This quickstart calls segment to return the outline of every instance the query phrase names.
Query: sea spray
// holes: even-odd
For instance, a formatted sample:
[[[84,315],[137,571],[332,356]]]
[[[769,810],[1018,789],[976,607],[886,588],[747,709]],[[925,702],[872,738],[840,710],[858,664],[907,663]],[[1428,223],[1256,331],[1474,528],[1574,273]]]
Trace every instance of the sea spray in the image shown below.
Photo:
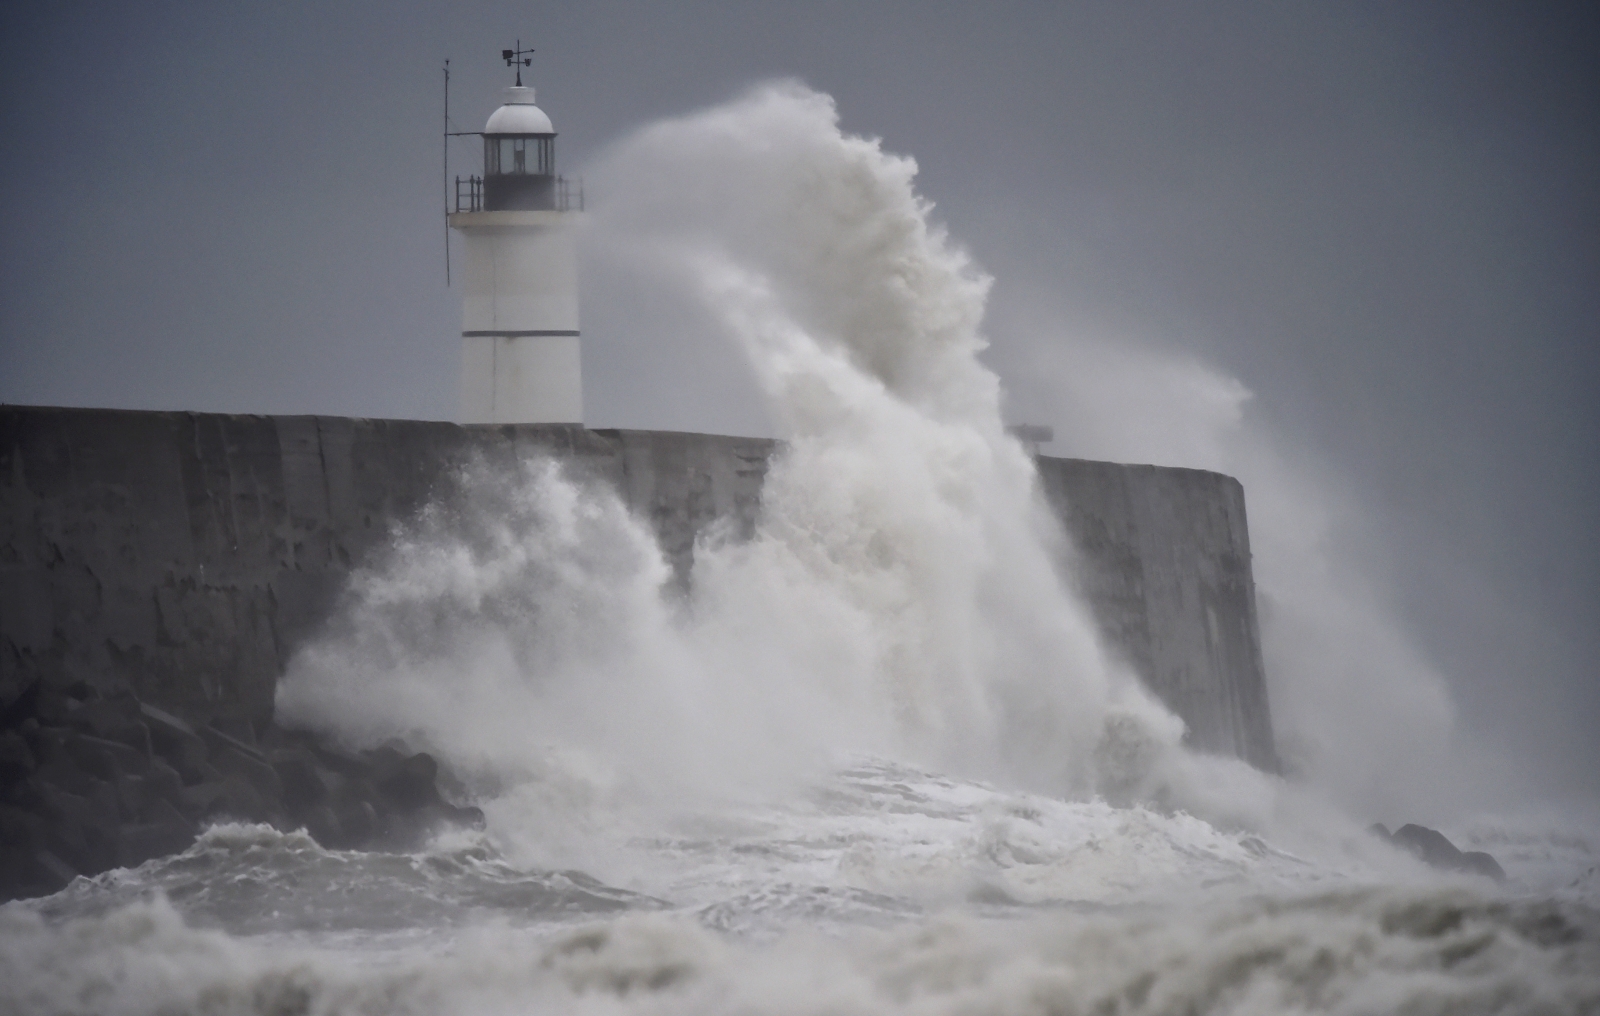
[[[646,128],[609,151],[597,169],[592,243],[625,249],[641,268],[677,280],[747,357],[787,441],[766,478],[760,523],[749,541],[711,540],[696,548],[690,598],[677,605],[659,594],[668,573],[643,524],[627,517],[614,493],[545,464],[482,482],[490,492],[407,535],[387,562],[356,577],[337,628],[298,656],[279,691],[280,714],[367,743],[398,734],[427,744],[504,791],[535,777],[613,791],[626,784],[650,801],[800,777],[855,753],[884,754],[1063,794],[1135,788],[1174,751],[1182,728],[1099,643],[1092,620],[1056,571],[1064,537],[1037,493],[1030,457],[1003,431],[999,380],[977,360],[988,280],[944,234],[913,187],[915,163],[840,131],[831,99],[792,82],[760,86],[734,102]]]
[[[1440,820],[1493,798],[1516,799],[1496,761],[1459,739],[1447,681],[1386,597],[1368,511],[1349,482],[1267,426],[1271,407],[1257,407],[1249,387],[1215,365],[1138,340],[1061,325],[1071,314],[1039,293],[1022,300],[1033,307],[1009,324],[1036,339],[1007,350],[1021,359],[1008,372],[1023,401],[1055,422],[1060,455],[1211,469],[1239,478],[1248,492],[1250,535],[1273,728],[1279,753],[1298,780],[1315,785],[1354,814]]]

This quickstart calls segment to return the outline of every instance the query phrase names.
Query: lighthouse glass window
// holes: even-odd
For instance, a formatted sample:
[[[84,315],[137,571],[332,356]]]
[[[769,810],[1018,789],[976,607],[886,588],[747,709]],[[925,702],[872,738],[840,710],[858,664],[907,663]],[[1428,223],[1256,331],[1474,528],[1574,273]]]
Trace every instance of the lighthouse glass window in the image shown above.
[[[485,175],[553,175],[553,136],[508,136],[485,136]]]

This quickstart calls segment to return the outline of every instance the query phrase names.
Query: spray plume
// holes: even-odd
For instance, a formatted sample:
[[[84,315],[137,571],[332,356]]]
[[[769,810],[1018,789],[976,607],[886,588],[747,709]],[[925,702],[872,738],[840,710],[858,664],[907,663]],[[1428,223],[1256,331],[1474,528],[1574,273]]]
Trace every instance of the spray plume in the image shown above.
[[[691,116],[655,123],[621,142],[600,162],[592,243],[609,246],[693,296],[747,358],[787,443],[766,478],[760,524],[749,541],[706,540],[696,551],[692,594],[682,605],[661,597],[668,572],[647,530],[604,488],[581,483],[546,463],[519,476],[475,477],[469,510],[425,518],[385,563],[357,578],[337,628],[298,657],[279,693],[282,714],[368,743],[395,734],[423,741],[487,783],[646,787],[651,798],[806,775],[851,753],[883,754],[1059,794],[1133,790],[1179,752],[1180,727],[1100,645],[1091,619],[1057,574],[1065,537],[1037,494],[1031,459],[1003,430],[998,378],[977,359],[988,280],[930,219],[931,207],[914,192],[915,163],[840,131],[832,99],[794,83],[773,83]]]

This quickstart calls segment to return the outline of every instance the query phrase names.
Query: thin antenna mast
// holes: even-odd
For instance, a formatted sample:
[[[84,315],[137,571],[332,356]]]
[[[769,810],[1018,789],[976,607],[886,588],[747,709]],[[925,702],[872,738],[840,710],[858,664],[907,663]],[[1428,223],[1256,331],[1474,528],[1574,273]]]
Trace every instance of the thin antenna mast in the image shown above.
[[[443,77],[444,81],[444,126],[443,149],[443,183],[448,195],[449,183],[448,160],[450,134],[449,101],[449,84],[450,76],[448,57],[444,63]],[[450,202],[447,195],[445,210],[445,227],[444,232],[447,281],[447,289],[451,284],[450,243],[450,232],[448,218],[450,211]]]

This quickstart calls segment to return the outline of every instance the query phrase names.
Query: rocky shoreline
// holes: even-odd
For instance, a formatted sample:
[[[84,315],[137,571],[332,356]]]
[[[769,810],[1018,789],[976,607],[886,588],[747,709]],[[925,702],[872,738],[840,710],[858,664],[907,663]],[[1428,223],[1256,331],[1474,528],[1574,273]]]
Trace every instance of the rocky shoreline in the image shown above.
[[[0,713],[0,902],[55,893],[78,875],[91,875],[185,850],[206,826],[230,820],[267,823],[284,830],[303,828],[323,846],[337,849],[404,848],[418,844],[443,823],[482,827],[482,812],[449,803],[439,791],[436,761],[427,753],[409,753],[396,743],[365,752],[347,752],[306,732],[214,719],[198,725],[142,701],[127,687],[103,690],[82,681],[63,690],[38,681]]]
[[[80,875],[90,876],[185,850],[207,826],[228,820],[266,823],[283,830],[305,829],[320,845],[332,849],[406,849],[420,844],[442,824],[482,828],[482,811],[449,803],[439,789],[437,763],[428,753],[411,753],[398,743],[363,752],[346,751],[307,732],[216,718],[195,724],[139,699],[127,686],[103,690],[83,681],[61,690],[38,680],[0,713],[0,901],[54,894]],[[1370,832],[1438,869],[1505,879],[1501,866],[1486,852],[1462,852],[1438,831],[1409,823],[1392,833],[1380,823]]]

